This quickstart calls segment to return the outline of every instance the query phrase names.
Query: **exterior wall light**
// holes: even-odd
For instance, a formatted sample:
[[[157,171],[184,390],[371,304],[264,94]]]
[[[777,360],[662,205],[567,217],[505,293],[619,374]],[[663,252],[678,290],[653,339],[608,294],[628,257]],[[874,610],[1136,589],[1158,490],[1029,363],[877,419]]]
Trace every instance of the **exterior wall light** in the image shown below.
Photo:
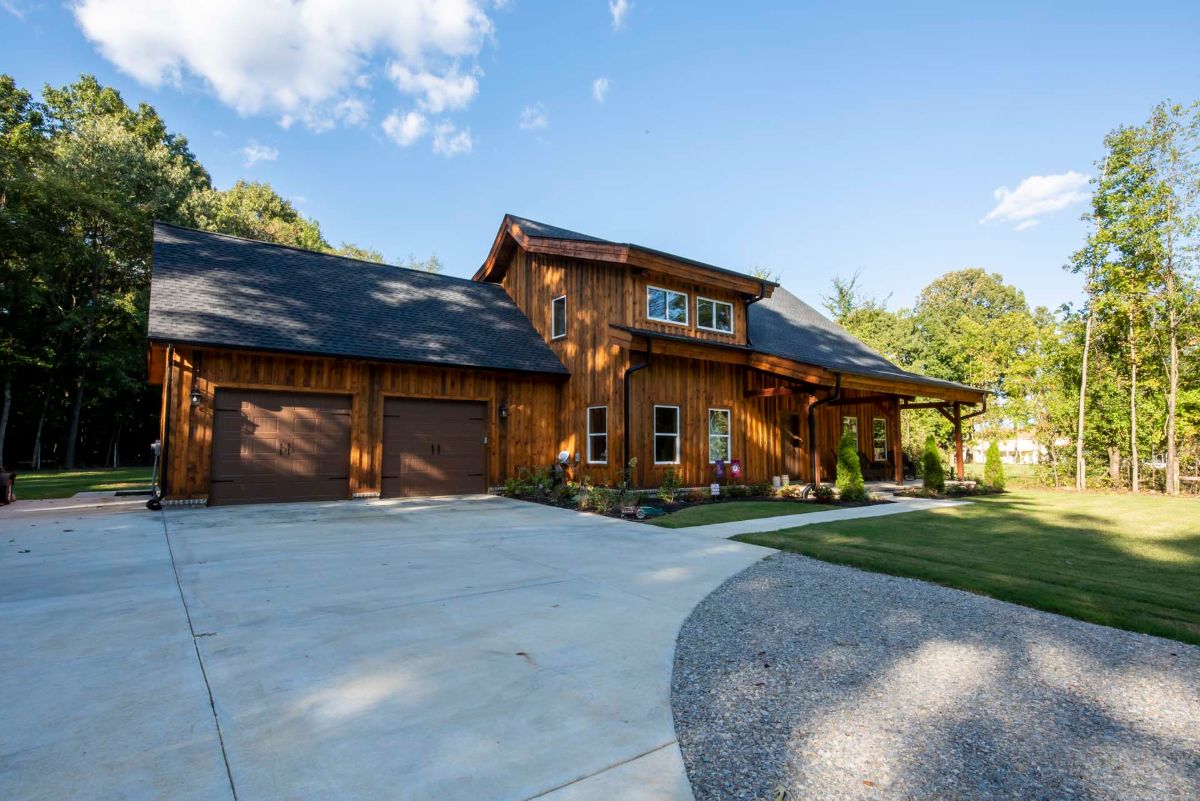
[[[508,408],[506,403],[501,403],[499,410],[499,415],[501,419],[506,419],[508,416]]]
[[[203,397],[199,389],[193,389],[190,394],[190,401],[192,406],[197,406],[202,403]]]

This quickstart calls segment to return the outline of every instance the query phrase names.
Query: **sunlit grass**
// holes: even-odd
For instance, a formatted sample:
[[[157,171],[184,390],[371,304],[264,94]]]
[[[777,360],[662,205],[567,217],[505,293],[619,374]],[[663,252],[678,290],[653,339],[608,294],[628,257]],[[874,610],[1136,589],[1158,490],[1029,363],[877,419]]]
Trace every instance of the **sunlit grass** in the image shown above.
[[[681,528],[727,522],[808,513],[837,508],[833,506],[806,502],[762,501],[731,501],[707,504],[685,508],[666,516],[653,519],[652,524],[667,528]]]
[[[89,491],[107,491],[131,489],[149,489],[152,484],[151,468],[146,466],[112,469],[17,471],[18,476],[15,487],[18,499],[26,500],[69,497],[78,492]]]
[[[824,523],[772,533],[741,535],[738,540],[802,553],[820,559],[887,573],[920,578],[1099,623],[1200,643],[1200,500],[1145,496],[1022,491],[976,499],[968,505],[891,517]]]

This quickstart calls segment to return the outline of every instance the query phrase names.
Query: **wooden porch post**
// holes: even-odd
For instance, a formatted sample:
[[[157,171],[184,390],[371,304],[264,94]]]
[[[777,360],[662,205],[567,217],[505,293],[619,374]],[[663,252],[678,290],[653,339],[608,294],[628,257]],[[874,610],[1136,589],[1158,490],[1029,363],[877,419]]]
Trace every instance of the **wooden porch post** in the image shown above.
[[[962,420],[961,407],[960,403],[956,401],[953,405],[953,415],[955,447],[956,478],[960,481],[964,479],[964,455],[962,433]]]
[[[895,438],[892,442],[894,477],[895,482],[902,485],[904,480],[903,471],[903,460],[901,448],[902,437],[900,401],[896,400],[893,405],[895,413]]]

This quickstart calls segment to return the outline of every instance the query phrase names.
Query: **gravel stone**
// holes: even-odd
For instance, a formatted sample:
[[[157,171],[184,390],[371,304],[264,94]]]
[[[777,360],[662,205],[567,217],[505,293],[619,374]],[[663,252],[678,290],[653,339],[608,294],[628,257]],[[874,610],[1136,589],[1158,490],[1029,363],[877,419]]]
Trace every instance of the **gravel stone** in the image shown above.
[[[770,800],[783,788],[789,801],[872,799],[1059,801],[1200,800],[1200,647],[1091,624],[915,580],[874,574],[781,552],[749,568],[720,586],[693,611],[679,633],[672,682],[672,703],[678,739],[697,801]]]

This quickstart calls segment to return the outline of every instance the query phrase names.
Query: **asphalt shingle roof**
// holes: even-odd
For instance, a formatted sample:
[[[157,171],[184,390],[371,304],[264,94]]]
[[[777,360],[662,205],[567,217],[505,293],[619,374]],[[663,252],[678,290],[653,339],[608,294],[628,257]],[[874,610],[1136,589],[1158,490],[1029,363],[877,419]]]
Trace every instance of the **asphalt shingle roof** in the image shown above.
[[[757,351],[853,375],[901,380],[937,388],[980,391],[975,388],[902,370],[848,332],[785,289],[779,286],[770,297],[749,306],[749,334],[752,347]]]
[[[148,335],[151,340],[404,362],[558,374],[568,374],[566,369],[501,286],[291,248],[158,223],[154,225],[153,264]]]

